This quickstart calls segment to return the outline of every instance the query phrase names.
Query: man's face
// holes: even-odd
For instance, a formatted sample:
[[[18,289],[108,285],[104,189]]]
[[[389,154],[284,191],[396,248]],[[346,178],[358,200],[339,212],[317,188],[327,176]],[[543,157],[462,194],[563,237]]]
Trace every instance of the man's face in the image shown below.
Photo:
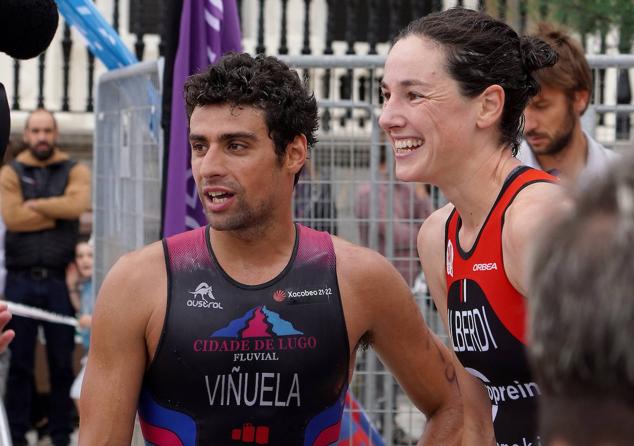
[[[534,153],[538,155],[554,155],[563,151],[569,144],[572,138],[575,127],[580,124],[580,112],[575,111],[579,108],[576,100],[569,98],[563,90],[547,86],[542,86],[539,94],[531,100],[524,111],[525,119],[524,137]]]
[[[23,140],[34,157],[43,161],[49,158],[52,154],[57,141],[58,132],[52,115],[48,112],[40,110],[31,114],[25,129]]]
[[[213,229],[223,231],[239,231],[257,228],[264,228],[269,224],[274,224],[278,211],[286,206],[290,216],[290,200],[294,173],[288,173],[283,168],[283,163],[277,158],[262,111],[252,107],[235,107],[224,104],[195,107],[190,120],[190,142],[192,153],[192,171],[205,214]]]

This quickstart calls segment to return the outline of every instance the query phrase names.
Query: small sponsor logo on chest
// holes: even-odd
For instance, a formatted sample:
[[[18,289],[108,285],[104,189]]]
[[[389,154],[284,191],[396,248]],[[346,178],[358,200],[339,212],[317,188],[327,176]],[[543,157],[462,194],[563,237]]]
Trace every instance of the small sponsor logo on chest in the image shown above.
[[[480,263],[474,264],[472,270],[475,271],[473,272],[498,270],[498,267],[496,262],[493,262],[489,263]]]
[[[333,294],[333,289],[329,287],[322,287],[324,288],[295,290],[285,290],[279,289],[273,292],[272,298],[277,302],[285,302],[289,304],[325,303],[330,303],[330,298]]]
[[[189,294],[194,295],[189,299],[187,299],[186,304],[188,307],[209,309],[222,310],[224,309],[221,303],[217,301],[215,295],[214,297],[212,286],[205,282],[201,282],[194,291],[189,291]]]

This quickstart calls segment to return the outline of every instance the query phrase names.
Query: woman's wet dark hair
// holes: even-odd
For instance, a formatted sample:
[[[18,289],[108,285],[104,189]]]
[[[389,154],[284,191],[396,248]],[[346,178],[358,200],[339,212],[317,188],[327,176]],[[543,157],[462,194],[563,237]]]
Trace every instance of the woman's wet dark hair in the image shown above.
[[[530,98],[538,93],[539,85],[530,73],[538,69],[554,65],[557,60],[557,53],[542,40],[532,37],[521,37],[507,24],[478,11],[458,7],[427,15],[412,22],[398,34],[393,43],[412,35],[423,37],[439,43],[445,52],[447,63],[446,68],[451,77],[458,82],[462,94],[468,97],[475,97],[491,85],[500,85],[505,91],[505,101],[500,126],[502,143],[510,145],[515,156],[517,152],[524,124],[523,112]]]

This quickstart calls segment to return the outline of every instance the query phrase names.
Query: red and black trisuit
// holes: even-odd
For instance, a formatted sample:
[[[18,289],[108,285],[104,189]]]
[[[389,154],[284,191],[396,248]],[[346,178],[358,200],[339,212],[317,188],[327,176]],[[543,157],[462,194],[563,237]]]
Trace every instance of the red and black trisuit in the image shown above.
[[[465,252],[460,245],[459,232],[462,222],[456,208],[451,212],[446,224],[445,241],[446,250],[445,259],[446,270],[448,322],[453,348],[458,358],[466,369],[484,383],[492,403],[492,413],[497,444],[502,445],[537,446],[537,398],[540,390],[532,377],[526,357],[526,327],[527,305],[525,298],[513,286],[508,279],[504,269],[502,246],[502,232],[506,211],[519,192],[528,185],[538,182],[557,182],[556,178],[544,172],[523,166],[514,170],[506,180],[472,248]]]

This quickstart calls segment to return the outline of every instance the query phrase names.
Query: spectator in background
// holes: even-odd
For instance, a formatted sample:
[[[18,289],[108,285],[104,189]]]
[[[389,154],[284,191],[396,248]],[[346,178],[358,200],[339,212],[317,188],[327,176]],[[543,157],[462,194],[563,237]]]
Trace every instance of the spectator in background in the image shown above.
[[[606,175],[583,190],[573,210],[558,221],[548,230],[533,257],[530,278],[530,333],[529,350],[534,370],[542,392],[540,411],[541,444],[545,446],[623,446],[632,444],[634,437],[634,351],[631,344],[634,337],[634,179],[634,157],[629,156],[609,169]]]
[[[316,230],[329,232],[332,235],[337,235],[337,213],[336,204],[334,200],[331,183],[327,175],[323,172],[319,172],[313,160],[307,160],[305,168],[301,171],[300,181],[296,186],[294,194],[294,214],[297,221]]]
[[[377,191],[377,200],[378,250],[383,256],[387,255],[409,285],[412,286],[416,277],[420,273],[420,268],[416,246],[417,233],[421,223],[433,210],[430,196],[425,186],[419,183],[413,188],[402,182],[390,183],[390,175],[387,168],[386,149],[385,144],[380,144],[380,152]],[[372,197],[372,183],[365,183],[358,188],[354,205],[355,216],[359,219],[360,244],[364,246],[370,246],[370,201]],[[392,228],[393,253],[386,252],[386,244],[390,236],[388,232]],[[391,209],[388,208],[390,187],[393,191]]]
[[[69,265],[66,278],[70,296],[73,303],[78,310],[80,331],[86,354],[82,359],[82,367],[71,388],[70,395],[78,406],[87,357],[87,353],[90,342],[90,328],[92,324],[93,298],[93,285],[92,281],[93,265],[93,248],[92,241],[80,241],[75,248],[75,261]]]
[[[560,177],[564,184],[585,184],[591,178],[604,171],[610,160],[616,156],[615,152],[605,148],[582,129],[581,118],[591,101],[592,85],[592,74],[581,45],[565,32],[545,23],[539,25],[535,36],[549,44],[558,54],[558,62],[553,66],[536,71],[534,76],[540,86],[540,91],[529,103],[525,110],[524,140],[517,156],[526,165],[548,171]]]
[[[24,140],[28,148],[0,171],[0,198],[2,205],[2,216],[6,225],[5,251],[7,274],[5,293],[7,300],[70,316],[74,314],[65,280],[66,267],[74,259],[74,249],[78,238],[79,216],[90,206],[90,172],[88,168],[71,160],[68,155],[56,147],[58,130],[54,116],[48,110],[38,109],[31,113],[26,121]],[[29,427],[31,396],[33,391],[34,353],[39,322],[29,318],[14,316],[10,324],[17,334],[11,346],[12,353],[6,407],[14,446],[26,444],[25,434]],[[72,355],[74,347],[74,331],[72,327],[46,322],[41,324],[44,330],[51,390],[49,413],[49,423],[51,438],[55,446],[68,444],[71,431],[71,401],[68,393],[73,380]]]

